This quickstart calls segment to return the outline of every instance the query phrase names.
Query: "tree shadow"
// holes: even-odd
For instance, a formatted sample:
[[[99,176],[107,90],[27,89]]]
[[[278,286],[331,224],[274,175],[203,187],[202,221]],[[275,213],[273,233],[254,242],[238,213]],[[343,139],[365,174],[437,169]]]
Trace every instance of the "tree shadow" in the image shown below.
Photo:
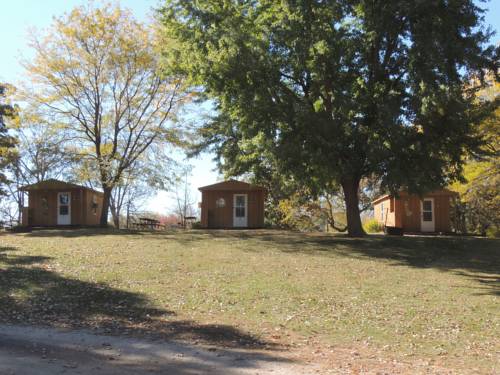
[[[370,258],[387,261],[396,266],[408,266],[418,268],[434,268],[444,272],[452,272],[460,276],[475,280],[480,285],[479,289],[485,294],[500,295],[500,240],[474,237],[448,236],[401,236],[369,235],[362,238],[351,238],[347,236],[318,233],[303,233],[287,231],[269,230],[256,230],[234,231],[215,230],[189,234],[185,236],[179,236],[178,241],[187,243],[211,239],[215,240],[225,238],[234,241],[250,241],[253,245],[241,247],[245,251],[262,252],[271,247],[285,253],[299,253],[331,257]]]
[[[64,228],[58,227],[47,227],[33,228],[31,232],[22,234],[28,237],[46,238],[47,237],[59,237],[69,238],[88,237],[108,235],[117,235],[121,236],[126,235],[136,235],[140,236],[151,233],[155,233],[154,231],[145,231],[121,229],[96,227],[73,227]]]
[[[416,268],[433,268],[445,272],[452,272],[457,275],[472,279],[481,285],[481,290],[485,293],[496,295],[500,295],[500,240],[474,237],[442,236],[410,236],[396,237],[380,235],[373,235],[355,239],[345,236],[321,234],[317,235],[277,233],[273,235],[265,234],[258,237],[259,241],[276,243],[282,252],[292,253],[297,252],[312,254],[321,254],[327,256],[336,256],[370,258],[388,261],[397,266],[408,266]]]
[[[202,230],[145,232],[92,228],[74,230],[50,230],[36,231],[26,235],[37,237],[52,237],[56,236],[71,237],[102,235],[129,235],[146,236],[173,241],[189,247],[197,242],[214,240],[249,241],[252,245],[242,247],[242,251],[251,251],[258,252],[265,251],[271,246],[285,253],[319,254],[333,257],[337,256],[371,258],[389,261],[394,265],[407,266],[418,268],[433,268],[475,280],[479,285],[483,294],[500,295],[500,240],[474,237],[446,236],[401,236],[369,235],[362,238],[351,238],[343,235],[318,233],[305,233],[270,229],[258,230]]]
[[[200,324],[194,321],[178,319],[174,311],[153,307],[151,303],[144,295],[114,288],[106,284],[82,281],[64,276],[52,270],[49,261],[49,257],[15,255],[16,249],[11,247],[0,247],[0,322],[28,324],[37,324],[46,326],[95,329],[112,334],[128,334],[166,340],[195,340],[205,344],[218,345],[230,348],[261,349],[281,349],[275,344],[261,339],[230,325]]]

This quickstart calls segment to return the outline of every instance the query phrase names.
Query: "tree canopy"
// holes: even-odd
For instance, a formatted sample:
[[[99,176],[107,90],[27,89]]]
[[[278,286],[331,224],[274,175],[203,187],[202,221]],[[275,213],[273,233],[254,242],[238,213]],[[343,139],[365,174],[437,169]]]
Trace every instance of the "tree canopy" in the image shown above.
[[[15,119],[17,115],[17,109],[7,99],[7,91],[10,86],[0,83],[0,195],[6,194],[2,186],[9,181],[6,172],[13,164],[17,157],[17,151],[15,148],[17,142],[15,138],[8,133],[7,121]]]
[[[35,52],[33,60],[24,63],[31,83],[23,92],[25,101],[39,108],[52,125],[65,135],[65,150],[95,171],[105,196],[100,223],[106,226],[112,193],[115,186],[123,181],[122,176],[154,145],[171,145],[179,142],[180,132],[172,120],[179,105],[187,97],[183,95],[181,79],[174,75],[166,75],[159,72],[160,54],[157,48],[158,42],[153,28],[136,21],[130,13],[116,5],[107,5],[95,9],[91,4],[77,8],[55,20],[47,32],[33,36],[31,45]]]
[[[210,0],[199,2],[184,0],[168,0],[160,12],[165,36],[175,41],[165,49],[166,71],[184,74],[193,86],[216,103],[216,115],[199,131],[203,138],[201,145],[215,149],[226,173],[236,175],[259,170],[268,164],[278,173],[312,190],[320,191],[332,183],[342,185],[345,199],[349,235],[363,235],[359,213],[358,191],[361,178],[374,176],[381,179],[383,187],[393,192],[403,189],[418,193],[446,184],[461,176],[464,151],[478,148],[482,140],[475,127],[498,103],[475,101],[475,92],[484,85],[482,78],[486,70],[498,71],[498,49],[487,44],[493,32],[484,28],[483,11],[473,0],[441,1],[382,1],[344,0],[310,1],[290,0],[228,1]]]
[[[478,232],[484,234],[500,235],[500,116],[500,106],[493,113],[481,123],[478,129],[484,141],[479,151],[468,155],[464,168],[464,181],[457,181],[450,187],[460,194],[462,204],[457,207],[462,221],[457,223],[462,231]],[[500,97],[500,83],[490,79],[491,85],[478,93],[478,100],[493,101]]]

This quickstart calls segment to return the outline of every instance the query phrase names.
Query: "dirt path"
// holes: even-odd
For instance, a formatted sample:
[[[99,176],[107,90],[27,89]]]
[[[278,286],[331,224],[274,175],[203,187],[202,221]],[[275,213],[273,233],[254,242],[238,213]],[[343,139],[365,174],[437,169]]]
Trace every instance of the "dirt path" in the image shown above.
[[[219,349],[173,342],[152,341],[141,339],[105,336],[95,334],[89,331],[67,331],[50,328],[38,328],[22,326],[0,325],[0,374],[19,375],[93,374],[97,375],[108,374],[112,375],[145,374],[262,374],[285,375],[318,373],[314,365],[307,365],[295,362],[278,353],[261,352],[230,349]]]

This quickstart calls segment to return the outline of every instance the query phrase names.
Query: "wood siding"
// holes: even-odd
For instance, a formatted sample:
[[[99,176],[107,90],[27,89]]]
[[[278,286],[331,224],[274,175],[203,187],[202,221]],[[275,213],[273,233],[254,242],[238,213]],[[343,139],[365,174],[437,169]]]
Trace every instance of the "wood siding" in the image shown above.
[[[233,228],[233,216],[234,194],[246,194],[248,210],[247,214],[248,228],[260,228],[264,226],[264,206],[265,192],[262,190],[251,191],[253,190],[207,190],[202,192],[201,215],[201,223],[204,228]],[[220,198],[224,199],[225,207],[217,207],[216,202]]]
[[[99,225],[99,217],[102,210],[102,193],[92,191],[87,189],[79,188],[69,188],[62,190],[33,190],[29,191],[28,202],[28,209],[23,211],[29,216],[26,221],[23,216],[23,223],[32,226],[57,226],[57,216],[58,212],[57,197],[59,192],[67,192],[71,193],[71,225]],[[92,209],[91,202],[92,196],[95,196],[99,206],[95,215]],[[47,206],[43,207],[42,199],[47,198]]]
[[[427,194],[422,198],[416,195],[409,195],[401,192],[399,199],[388,196],[378,200],[374,204],[374,216],[377,221],[388,226],[393,226],[401,228],[408,232],[421,232],[421,200],[424,198],[434,198],[434,214],[435,232],[451,232],[450,209],[452,200],[455,194],[445,190]],[[382,222],[381,217],[382,204],[385,210],[389,208],[391,199],[394,199],[394,214],[388,216],[387,223]]]

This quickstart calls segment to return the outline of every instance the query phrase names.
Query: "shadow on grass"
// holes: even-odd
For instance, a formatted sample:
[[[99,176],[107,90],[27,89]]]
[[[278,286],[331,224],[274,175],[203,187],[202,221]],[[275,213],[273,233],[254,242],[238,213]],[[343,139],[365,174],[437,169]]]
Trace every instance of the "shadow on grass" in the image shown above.
[[[168,240],[191,246],[197,242],[227,240],[232,241],[236,246],[239,241],[245,243],[241,250],[258,252],[267,251],[272,248],[286,253],[300,253],[329,256],[337,256],[371,258],[389,261],[393,264],[418,268],[433,268],[448,272],[477,281],[482,293],[500,295],[500,240],[483,238],[451,236],[406,236],[402,237],[378,235],[370,235],[363,238],[351,238],[342,235],[320,234],[311,234],[274,230],[202,230],[145,232],[105,229],[80,229],[78,230],[50,230],[36,231],[26,235],[37,237],[52,237],[56,236],[71,237],[102,235],[134,235]]]
[[[178,241],[190,242],[211,239],[215,240],[225,238],[234,241],[245,241],[252,242],[253,246],[245,246],[243,250],[258,252],[267,251],[271,248],[285,253],[302,253],[314,255],[371,258],[389,261],[394,265],[421,268],[433,268],[445,272],[452,272],[460,276],[475,280],[479,284],[478,289],[484,294],[500,295],[500,240],[484,238],[452,236],[398,236],[371,235],[361,238],[352,238],[342,235],[298,233],[294,232],[265,230],[245,231],[217,231],[191,232],[190,235],[180,236]]]
[[[139,235],[139,236],[150,233],[165,233],[158,231],[145,231],[121,229],[96,227],[72,227],[62,228],[54,227],[52,228],[33,228],[31,232],[24,234],[25,236],[32,237],[38,237],[42,238],[49,237],[59,237],[57,236],[68,238],[89,237],[107,235],[117,235],[121,236],[126,235]]]
[[[229,348],[262,349],[280,349],[274,344],[260,339],[250,334],[228,325],[199,324],[193,321],[176,319],[173,311],[152,307],[149,301],[143,295],[113,288],[105,284],[87,282],[63,276],[50,269],[49,257],[29,256],[19,256],[15,254],[16,249],[11,247],[0,247],[0,322],[78,328],[94,328],[109,333],[123,333],[169,340],[195,340],[206,344],[219,345]]]

